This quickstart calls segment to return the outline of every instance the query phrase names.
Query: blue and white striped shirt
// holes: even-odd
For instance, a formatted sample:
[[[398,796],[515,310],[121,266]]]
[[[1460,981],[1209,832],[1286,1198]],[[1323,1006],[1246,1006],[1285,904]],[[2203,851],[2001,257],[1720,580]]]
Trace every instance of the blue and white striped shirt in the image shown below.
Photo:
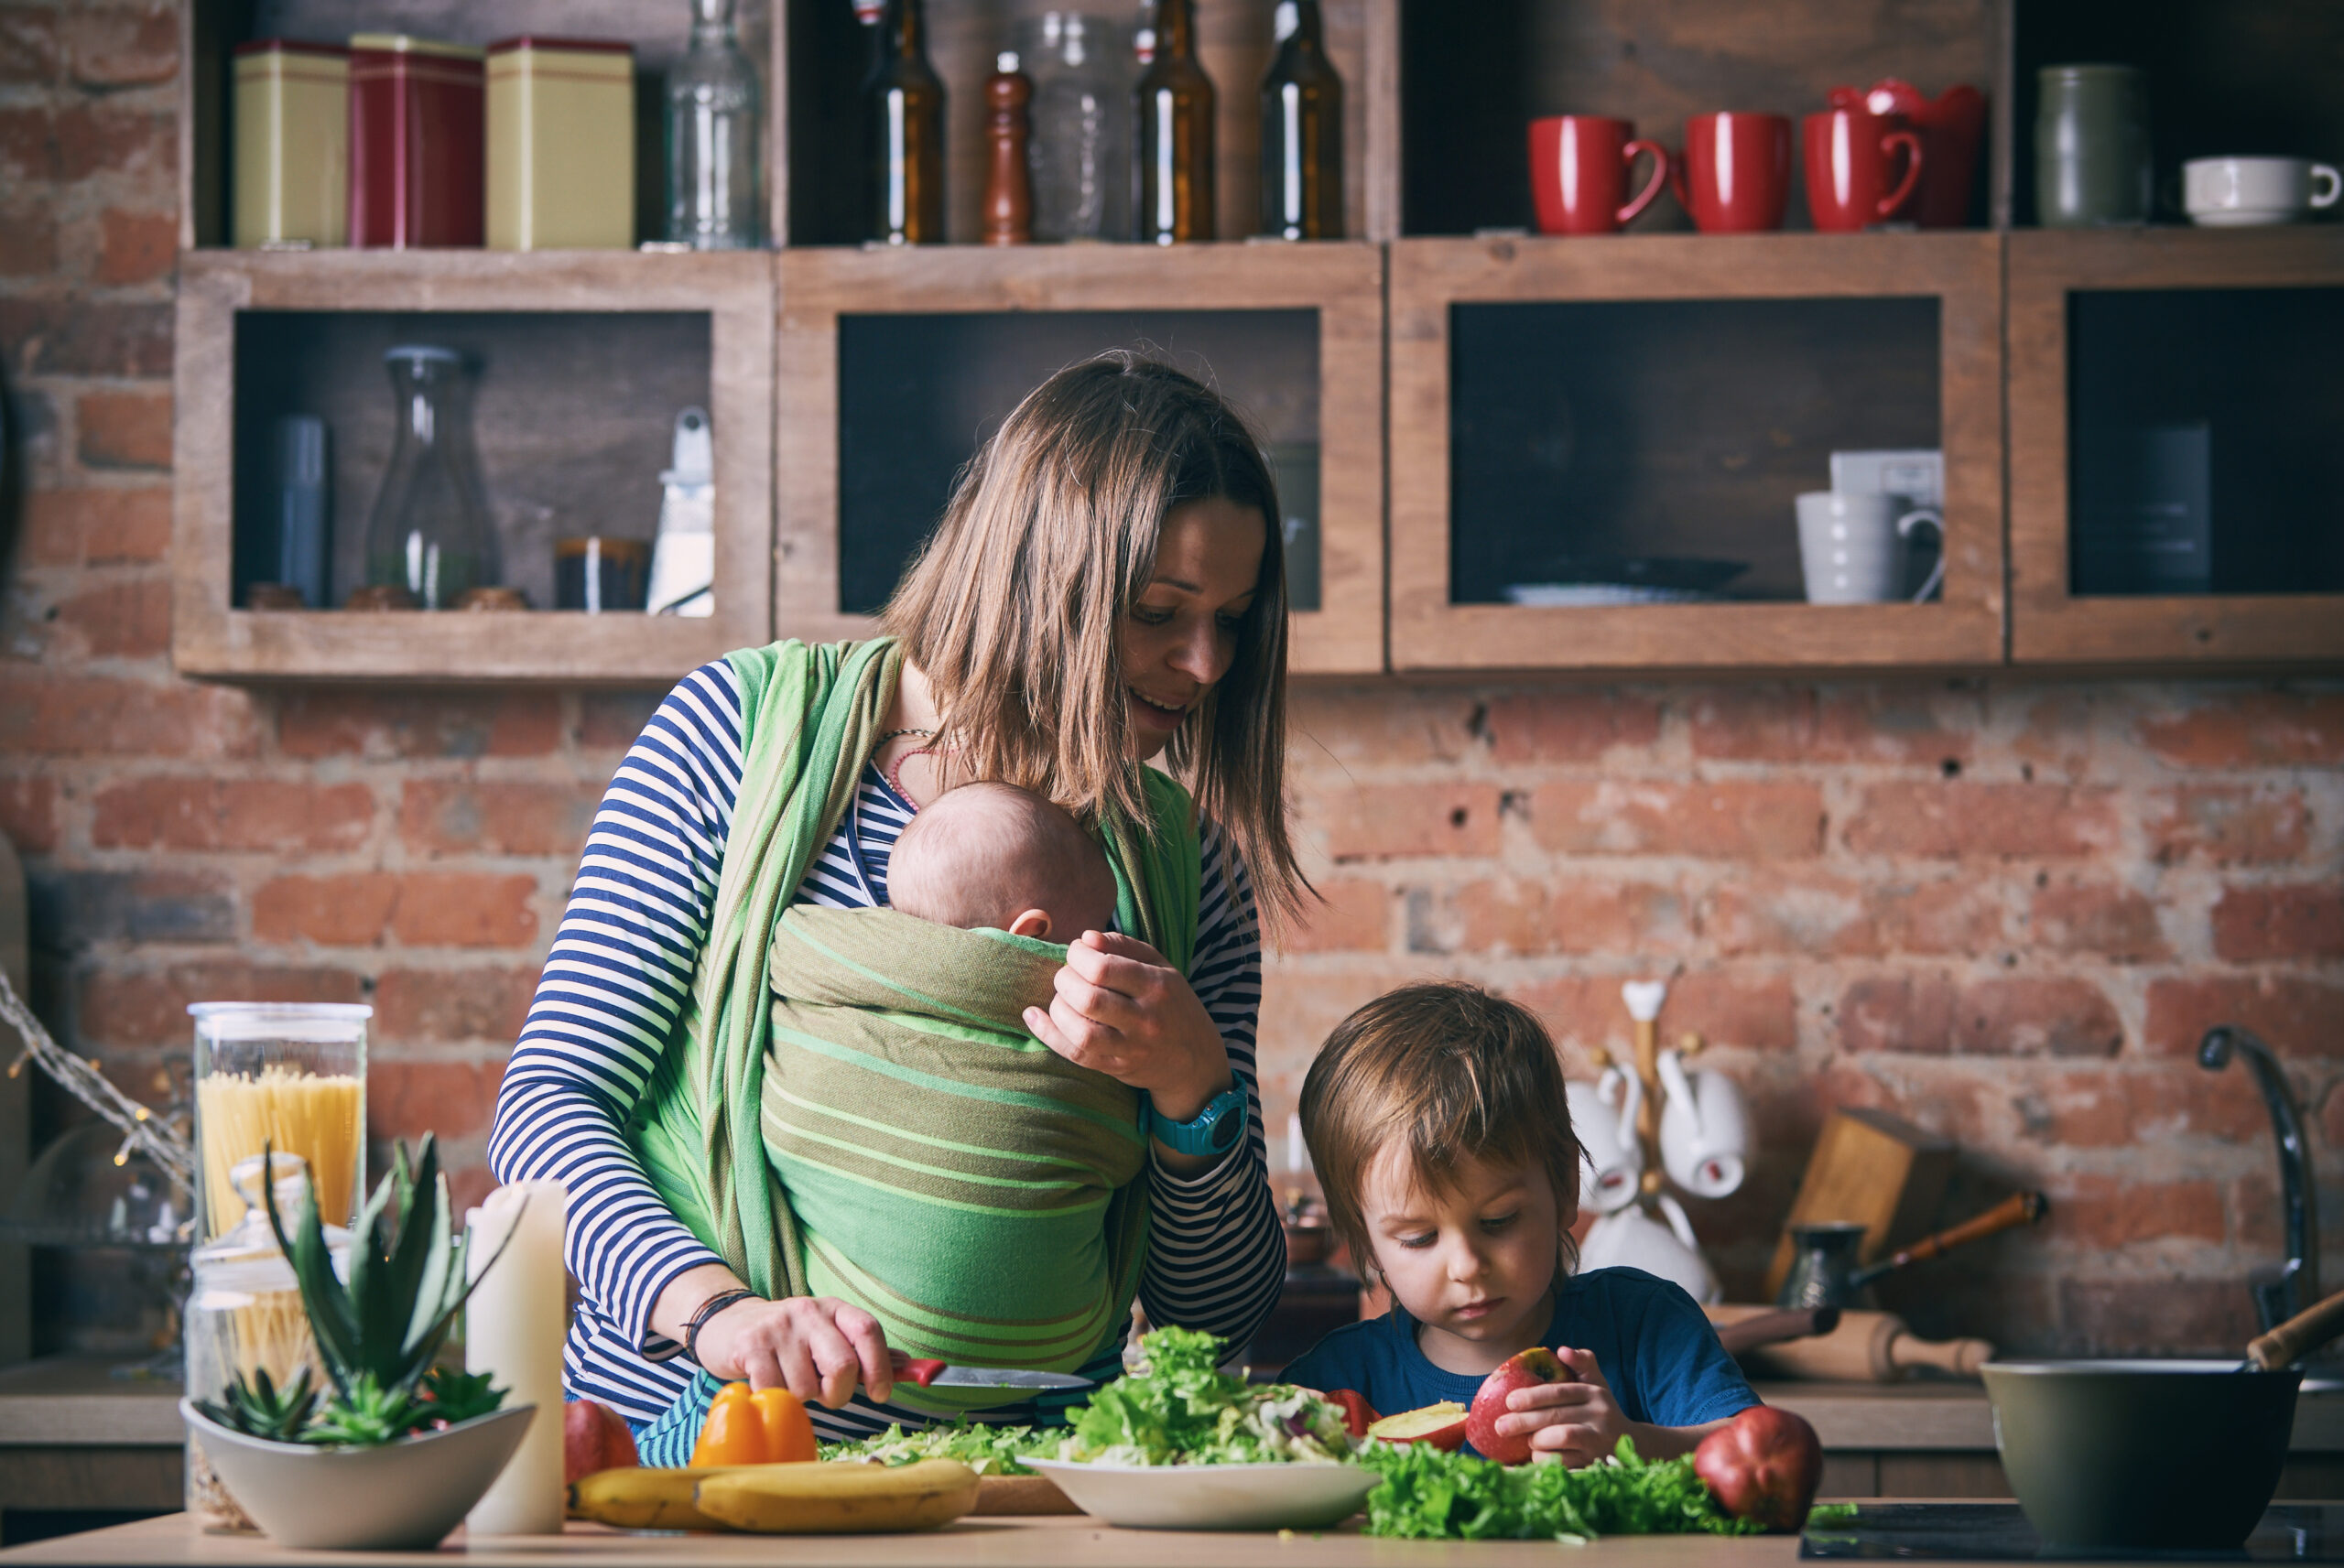
[[[560,1179],[569,1192],[568,1265],[582,1295],[565,1350],[565,1384],[571,1396],[599,1400],[635,1423],[652,1421],[681,1393],[692,1374],[677,1344],[649,1328],[650,1309],[664,1287],[688,1269],[719,1261],[661,1202],[623,1134],[689,996],[741,782],[743,694],[730,665],[717,660],[689,675],[662,703],[616,772],[600,806],[526,1022],[504,1076],[488,1154],[499,1180]],[[1191,1179],[1151,1167],[1152,1234],[1140,1294],[1151,1321],[1210,1331],[1242,1346],[1276,1302],[1286,1263],[1281,1231],[1267,1180],[1254,1061],[1261,978],[1258,922],[1246,870],[1210,822],[1204,826],[1198,943],[1188,978],[1224,1038],[1234,1076],[1250,1098],[1249,1139],[1216,1167]],[[796,900],[834,907],[884,905],[888,856],[912,809],[870,768],[847,818],[804,878]],[[920,1413],[857,1399],[839,1411],[812,1409],[825,1439],[863,1435],[894,1421],[920,1425]]]

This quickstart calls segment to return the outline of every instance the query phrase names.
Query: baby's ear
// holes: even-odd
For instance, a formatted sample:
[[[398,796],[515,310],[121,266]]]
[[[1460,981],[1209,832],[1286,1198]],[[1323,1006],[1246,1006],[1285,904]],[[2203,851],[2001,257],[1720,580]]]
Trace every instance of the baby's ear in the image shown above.
[[[1047,940],[1051,935],[1052,920],[1047,912],[1037,908],[1029,908],[1020,913],[1006,927],[1011,934],[1040,940]]]

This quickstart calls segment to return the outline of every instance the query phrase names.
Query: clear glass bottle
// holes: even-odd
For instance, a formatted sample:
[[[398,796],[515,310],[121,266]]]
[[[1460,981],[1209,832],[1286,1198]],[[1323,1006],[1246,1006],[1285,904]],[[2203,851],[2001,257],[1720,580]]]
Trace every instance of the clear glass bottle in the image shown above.
[[[471,435],[470,381],[461,354],[444,347],[402,344],[385,355],[396,401],[396,435],[388,468],[371,514],[366,537],[366,579],[369,586],[403,589],[420,609],[449,608],[466,589],[498,580],[495,542]]]
[[[694,16],[689,46],[667,75],[666,129],[668,210],[667,239],[699,250],[754,249],[765,243],[760,215],[759,165],[760,92],[754,69],[739,45],[732,20],[732,0],[691,0]]]
[[[1020,53],[1036,88],[1031,111],[1031,161],[1035,194],[1034,236],[1041,242],[1123,241],[1130,236],[1132,98],[1134,77],[1129,31],[1103,16],[1052,10],[1026,24],[1020,31]]]

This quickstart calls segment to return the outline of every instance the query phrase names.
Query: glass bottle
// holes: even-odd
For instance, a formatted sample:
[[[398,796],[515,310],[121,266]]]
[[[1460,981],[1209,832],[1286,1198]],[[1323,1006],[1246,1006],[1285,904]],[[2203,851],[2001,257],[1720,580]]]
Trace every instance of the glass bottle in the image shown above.
[[[1275,27],[1278,48],[1263,86],[1261,140],[1261,233],[1288,240],[1329,240],[1342,237],[1343,85],[1326,55],[1319,0],[1278,0]]]
[[[1192,0],[1159,0],[1155,22],[1153,56],[1140,80],[1136,93],[1136,236],[1141,242],[1161,244],[1215,238],[1214,126],[1216,94],[1196,55],[1196,28]]]
[[[861,94],[865,143],[866,239],[889,244],[939,243],[946,240],[944,186],[945,89],[926,56],[924,10],[920,0],[887,0],[878,56]]]
[[[1020,32],[1021,55],[1036,87],[1031,110],[1031,163],[1035,193],[1034,232],[1037,242],[1119,241],[1130,235],[1132,98],[1133,74],[1128,66],[1127,30],[1101,16],[1052,11],[1027,24]]]
[[[694,16],[689,48],[668,73],[667,86],[667,240],[700,250],[754,249],[764,243],[759,215],[759,91],[754,70],[739,45],[732,22],[732,0],[691,0]]]
[[[366,537],[366,583],[403,590],[422,609],[447,608],[470,588],[497,579],[496,550],[472,440],[468,380],[461,355],[444,347],[403,344],[385,353],[397,405],[396,436],[387,470],[371,514]]]

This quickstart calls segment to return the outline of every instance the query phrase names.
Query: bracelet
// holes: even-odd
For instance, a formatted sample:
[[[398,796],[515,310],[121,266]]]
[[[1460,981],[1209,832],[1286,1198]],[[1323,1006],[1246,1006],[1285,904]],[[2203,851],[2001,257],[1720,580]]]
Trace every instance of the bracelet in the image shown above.
[[[702,1303],[688,1322],[685,1337],[685,1356],[696,1365],[700,1365],[697,1353],[697,1338],[705,1325],[723,1310],[743,1300],[755,1298],[756,1292],[744,1288],[736,1288],[719,1292]]]

